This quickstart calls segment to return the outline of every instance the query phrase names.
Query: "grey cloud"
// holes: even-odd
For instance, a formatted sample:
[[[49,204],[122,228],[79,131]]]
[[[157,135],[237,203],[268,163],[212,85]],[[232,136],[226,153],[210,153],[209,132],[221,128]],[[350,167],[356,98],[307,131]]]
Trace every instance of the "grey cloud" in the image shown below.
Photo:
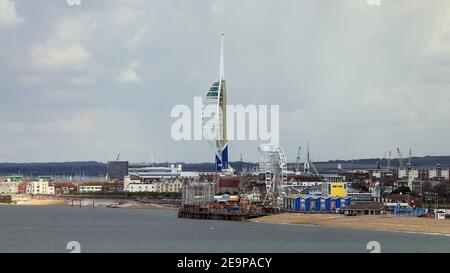
[[[288,160],[295,160],[297,146],[310,141],[314,159],[327,159],[382,156],[385,150],[395,147],[413,148],[417,155],[450,153],[449,148],[443,144],[450,133],[450,103],[448,64],[450,57],[450,3],[446,1],[382,1],[382,6],[368,6],[365,0],[357,1],[270,0],[158,1],[119,0],[82,1],[82,7],[67,6],[64,1],[37,1],[15,0],[15,12],[23,21],[14,27],[0,28],[0,123],[4,129],[0,137],[0,161],[108,160],[118,153],[131,160],[146,160],[152,151],[156,160],[213,161],[207,142],[174,142],[170,136],[170,109],[177,104],[193,105],[193,96],[202,96],[218,73],[220,32],[225,31],[225,61],[229,92],[229,104],[279,104],[281,113],[281,143],[287,152]],[[232,142],[230,146],[231,160],[238,160],[241,152],[246,160],[258,160],[257,142]]]

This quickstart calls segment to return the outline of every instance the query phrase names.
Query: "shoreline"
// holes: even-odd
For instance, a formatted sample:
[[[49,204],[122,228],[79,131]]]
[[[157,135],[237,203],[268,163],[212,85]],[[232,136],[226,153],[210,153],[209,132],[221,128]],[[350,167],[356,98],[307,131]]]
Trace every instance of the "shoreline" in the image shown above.
[[[0,205],[19,206],[69,206],[78,207],[111,208],[146,209],[167,210],[178,210],[178,206],[172,204],[168,204],[152,202],[145,203],[133,200],[129,200],[125,201],[124,200],[108,199],[87,199],[75,200],[72,204],[72,200],[56,199],[28,199],[26,202],[14,204],[15,203],[4,203]]]
[[[282,224],[327,227],[359,229],[394,232],[413,233],[450,236],[450,221],[446,220],[439,220],[432,218],[428,218],[401,216],[352,216],[348,216],[331,214],[310,214],[288,213],[273,215],[250,219],[251,222],[260,223]]]

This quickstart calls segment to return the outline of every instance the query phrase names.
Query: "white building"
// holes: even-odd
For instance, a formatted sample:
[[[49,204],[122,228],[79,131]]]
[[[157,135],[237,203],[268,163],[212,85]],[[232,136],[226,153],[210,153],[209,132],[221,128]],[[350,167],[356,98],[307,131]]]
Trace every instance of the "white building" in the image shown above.
[[[429,179],[437,179],[435,178],[441,177],[445,179],[445,180],[449,180],[450,175],[449,174],[449,170],[445,170],[431,169],[433,170],[429,170]]]
[[[398,178],[401,179],[405,177],[408,177],[407,173],[407,169],[399,169],[398,172]]]
[[[55,195],[55,186],[48,186],[48,194],[51,195]]]
[[[130,184],[140,184],[142,183],[142,179],[139,177],[135,175],[128,175],[124,177],[124,191],[128,191],[128,188]]]
[[[6,181],[9,182],[21,182],[23,181],[23,177],[21,176],[9,176],[5,177]]]
[[[100,185],[82,185],[78,187],[78,192],[81,193],[99,192],[103,191],[102,190],[102,186]]]
[[[19,182],[1,182],[0,185],[0,194],[17,194],[18,192],[18,188]]]
[[[448,170],[442,170],[441,172],[441,176],[446,180],[450,180],[450,171]]]
[[[38,181],[33,181],[29,184],[27,186],[27,193],[33,195],[41,194],[44,195],[48,195],[49,193],[49,182],[41,179]]]
[[[128,169],[128,173],[130,177],[135,176],[145,179],[147,178],[151,178],[170,179],[180,177],[199,177],[199,172],[183,172],[181,164],[176,165],[172,164],[168,167],[155,167],[153,163],[130,163]]]
[[[410,171],[409,169],[408,176],[408,180],[410,181],[414,180],[418,180],[419,178],[419,170],[415,169],[411,169]]]
[[[137,184],[128,184],[126,191],[131,192],[157,192],[157,185],[152,183],[151,184],[147,184],[139,183]]]

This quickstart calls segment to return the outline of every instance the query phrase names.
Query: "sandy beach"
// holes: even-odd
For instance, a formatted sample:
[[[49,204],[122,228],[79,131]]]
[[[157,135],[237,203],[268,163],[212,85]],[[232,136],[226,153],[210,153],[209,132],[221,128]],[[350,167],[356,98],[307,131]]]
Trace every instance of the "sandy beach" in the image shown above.
[[[64,206],[68,204],[68,201],[66,200],[49,200],[33,199],[29,199],[25,202],[23,203],[19,203],[16,205],[23,206]]]
[[[333,227],[356,228],[394,231],[443,234],[450,236],[450,220],[438,220],[433,218],[413,217],[376,216],[349,216],[330,214],[311,214],[289,213],[281,214],[252,219],[249,221],[264,223],[295,224],[311,225]]]
[[[145,203],[130,200],[128,201],[120,201],[109,199],[81,199],[81,207],[98,207],[122,208],[143,209],[154,209],[177,210],[178,206],[167,204]],[[13,205],[24,206],[72,206],[72,200],[54,199],[29,199],[25,202],[16,204]],[[73,200],[73,206],[80,206],[80,200]]]

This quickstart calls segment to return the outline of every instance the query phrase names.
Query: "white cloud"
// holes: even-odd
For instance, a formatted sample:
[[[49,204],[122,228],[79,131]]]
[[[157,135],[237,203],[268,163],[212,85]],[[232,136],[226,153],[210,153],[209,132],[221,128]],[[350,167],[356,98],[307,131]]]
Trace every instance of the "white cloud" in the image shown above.
[[[443,10],[439,12],[435,19],[434,28],[432,32],[431,37],[425,49],[425,52],[431,55],[435,55],[441,57],[443,55],[450,56],[450,8]]]
[[[31,49],[31,61],[34,68],[55,71],[61,69],[78,69],[83,68],[86,62],[90,60],[91,56],[84,44],[87,43],[92,36],[97,25],[89,14],[84,14],[79,16],[56,18],[49,35],[45,41],[34,43]]]
[[[138,71],[140,70],[140,65],[138,61],[134,61],[129,64],[127,68],[120,72],[119,77],[118,75],[117,81],[123,83],[139,83],[141,82],[141,78]]]
[[[112,8],[111,12],[112,20],[117,26],[123,27],[131,25],[137,22],[147,14],[146,4],[144,3],[148,1],[133,1],[124,0],[120,1],[111,1]]]
[[[222,4],[222,2],[215,1],[211,4],[210,8],[210,12],[215,15],[219,15],[223,14],[224,10],[224,8]]]
[[[76,113],[70,120],[64,121],[59,122],[58,127],[60,127],[64,132],[69,133],[73,133],[82,136],[82,137],[91,135],[96,133],[97,131],[97,127],[92,117],[86,113],[80,112],[82,113]]]
[[[35,68],[40,69],[42,68],[50,70],[55,70],[63,68],[78,69],[82,67],[89,59],[90,55],[84,47],[78,44],[56,47],[52,45],[48,44],[37,44],[32,47],[31,53],[32,63]]]
[[[66,17],[59,18],[55,20],[54,27],[51,34],[51,39],[56,41],[63,42],[71,43],[76,42],[83,42],[88,40],[93,37],[94,33],[98,29],[99,25],[93,18],[92,14],[86,13],[78,16]]]
[[[25,21],[25,19],[17,14],[16,8],[15,7],[15,3],[9,0],[0,0],[0,27],[3,26],[10,27],[14,27]]]
[[[76,77],[71,80],[72,83],[78,85],[88,86],[92,86],[96,84],[96,79],[94,77],[90,76],[82,76],[80,77]]]
[[[148,28],[146,25],[135,32],[130,39],[125,42],[125,44],[128,48],[133,50],[134,49],[138,48],[139,46],[144,40],[147,36],[148,32]]]
[[[11,143],[16,145],[12,159],[27,160],[21,154],[44,160],[83,158],[104,160],[107,153],[117,149],[139,157],[146,153],[141,147],[155,142],[165,158],[196,161],[212,159],[209,152],[201,154],[196,151],[205,144],[173,143],[169,136],[171,120],[167,113],[174,104],[191,104],[193,96],[202,95],[217,75],[221,30],[226,33],[225,59],[229,88],[229,104],[280,104],[281,142],[290,158],[296,158],[297,146],[310,140],[314,154],[324,159],[337,155],[349,157],[378,155],[387,145],[406,146],[429,153],[449,153],[449,149],[441,145],[449,134],[450,100],[449,85],[450,61],[450,4],[444,0],[423,3],[418,0],[400,1],[374,8],[361,1],[281,1],[277,4],[267,0],[211,0],[206,5],[195,0],[177,1],[120,0],[95,2],[75,9],[43,0],[16,3],[19,14],[34,23],[9,31],[0,31],[0,88],[2,94],[0,102],[0,116],[15,118],[10,122],[26,122],[27,134],[1,134],[0,152],[10,149]],[[130,126],[137,141],[124,143],[117,134],[131,121],[140,125]],[[98,126],[97,133],[79,141],[80,135],[75,133],[77,124],[87,133],[89,127]],[[118,83],[135,84],[133,88],[140,99],[122,94],[124,86]],[[38,144],[50,137],[56,139],[58,150]],[[230,156],[239,158],[240,147],[233,143]],[[255,147],[244,142],[242,148],[258,156]],[[156,123],[160,129],[156,134],[146,125]],[[176,90],[176,99],[173,92],[154,92],[154,90]],[[44,121],[54,126],[33,126]],[[67,124],[64,130],[58,127],[63,119]],[[17,132],[24,127],[15,124]],[[116,145],[131,145],[118,149]],[[119,112],[114,116],[108,109]]]

